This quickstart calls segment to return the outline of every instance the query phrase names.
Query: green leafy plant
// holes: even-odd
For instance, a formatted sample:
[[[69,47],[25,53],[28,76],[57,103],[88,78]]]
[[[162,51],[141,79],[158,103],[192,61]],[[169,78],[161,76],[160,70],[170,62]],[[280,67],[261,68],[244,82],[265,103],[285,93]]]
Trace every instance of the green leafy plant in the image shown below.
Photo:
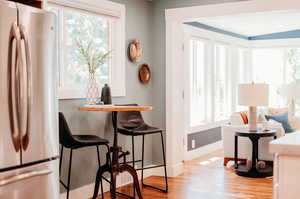
[[[102,65],[106,62],[111,52],[110,51],[105,53],[100,52],[93,46],[93,42],[91,41],[86,44],[81,40],[80,39],[76,39],[76,43],[79,53],[83,59],[86,63],[88,67],[88,70],[90,74],[95,74],[96,70]]]
[[[299,83],[300,81],[300,52],[298,48],[291,48],[287,50],[287,59],[288,63],[292,68],[291,73],[293,81]]]

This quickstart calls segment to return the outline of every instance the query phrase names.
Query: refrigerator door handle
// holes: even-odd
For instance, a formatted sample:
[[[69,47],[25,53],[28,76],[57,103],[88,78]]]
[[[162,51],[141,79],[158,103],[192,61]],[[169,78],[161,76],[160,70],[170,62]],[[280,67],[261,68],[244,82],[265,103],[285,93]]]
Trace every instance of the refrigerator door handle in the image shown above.
[[[45,169],[41,170],[37,170],[31,171],[24,173],[15,175],[2,180],[0,180],[0,187],[8,185],[8,184],[17,183],[17,182],[29,179],[40,176],[43,176],[51,174],[53,172],[49,169]]]
[[[8,80],[9,90],[9,99],[10,121],[11,135],[14,147],[16,151],[17,152],[21,151],[20,150],[21,143],[19,131],[18,104],[17,94],[18,90],[17,75],[18,77],[18,68],[17,66],[19,57],[20,47],[20,40],[19,29],[16,22],[12,24],[11,31],[9,47],[9,57],[8,68],[9,76],[8,74],[9,82]]]
[[[25,53],[25,61],[22,67],[23,67],[23,73],[25,74],[20,74],[24,77],[23,79],[24,83],[20,82],[24,85],[24,97],[26,98],[24,103],[22,104],[21,109],[24,115],[24,121],[23,119],[24,124],[23,127],[26,128],[22,130],[22,149],[26,151],[27,147],[28,149],[30,134],[30,128],[31,120],[30,116],[31,116],[30,112],[31,108],[31,93],[32,81],[31,69],[32,71],[31,62],[31,56],[29,42],[27,33],[25,29],[25,26],[21,24],[19,27],[20,31],[21,41],[25,42],[24,43]]]

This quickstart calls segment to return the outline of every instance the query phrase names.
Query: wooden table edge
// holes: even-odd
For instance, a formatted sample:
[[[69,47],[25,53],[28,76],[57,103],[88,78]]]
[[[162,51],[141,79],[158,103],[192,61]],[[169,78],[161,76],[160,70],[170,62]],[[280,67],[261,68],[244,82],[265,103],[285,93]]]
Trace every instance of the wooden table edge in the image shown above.
[[[139,106],[135,107],[131,106],[127,107],[123,106],[101,107],[88,107],[82,106],[80,107],[76,107],[81,111],[112,111],[110,112],[117,111],[115,112],[122,111],[148,111],[153,110],[153,107],[149,106]]]

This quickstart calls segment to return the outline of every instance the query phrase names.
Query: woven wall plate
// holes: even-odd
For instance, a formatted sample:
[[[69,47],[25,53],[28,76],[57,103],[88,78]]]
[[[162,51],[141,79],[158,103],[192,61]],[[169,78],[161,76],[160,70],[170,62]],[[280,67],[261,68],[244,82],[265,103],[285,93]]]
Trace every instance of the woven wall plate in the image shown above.
[[[139,78],[141,82],[141,83],[146,84],[148,84],[151,78],[151,71],[148,65],[147,64],[143,64],[140,66],[139,73]]]
[[[130,61],[135,62],[141,61],[140,60],[142,56],[142,49],[140,41],[136,40],[134,40],[131,42],[130,43],[128,47],[128,56],[130,60]]]

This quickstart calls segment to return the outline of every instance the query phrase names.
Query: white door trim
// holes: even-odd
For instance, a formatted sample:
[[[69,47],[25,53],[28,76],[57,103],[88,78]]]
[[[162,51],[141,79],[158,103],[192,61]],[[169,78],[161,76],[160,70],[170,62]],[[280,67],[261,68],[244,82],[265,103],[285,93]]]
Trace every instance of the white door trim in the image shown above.
[[[183,172],[182,163],[184,159],[185,144],[184,137],[185,133],[184,122],[184,102],[183,97],[184,83],[183,76],[184,52],[182,47],[184,42],[184,36],[182,22],[193,21],[201,17],[218,16],[256,12],[261,12],[281,10],[298,9],[300,8],[300,0],[294,0],[277,1],[271,0],[253,0],[251,1],[245,1],[219,4],[207,5],[181,8],[169,9],[165,10],[166,26],[166,136],[166,150],[167,162],[169,170],[169,176],[175,176]]]

